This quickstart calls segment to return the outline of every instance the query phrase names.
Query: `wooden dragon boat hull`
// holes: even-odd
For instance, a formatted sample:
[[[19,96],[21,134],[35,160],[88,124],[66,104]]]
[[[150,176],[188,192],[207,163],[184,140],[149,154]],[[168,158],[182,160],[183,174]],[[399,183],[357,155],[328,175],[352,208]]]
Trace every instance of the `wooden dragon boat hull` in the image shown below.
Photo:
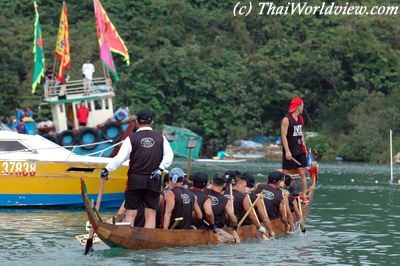
[[[155,249],[176,247],[228,243],[234,243],[234,238],[232,237],[223,242],[213,231],[203,229],[193,230],[175,230],[153,229],[133,227],[126,225],[115,225],[103,222],[99,214],[92,205],[86,191],[86,187],[82,178],[81,180],[82,195],[89,220],[94,230],[100,239],[110,247],[119,247],[136,250],[141,249]],[[241,241],[245,241],[249,239],[262,237],[255,225],[246,225],[236,229]],[[275,219],[271,221],[274,232],[278,235],[285,232],[285,227],[283,222],[279,219]],[[304,218],[308,213],[310,204],[302,206]],[[233,228],[224,228],[223,230],[229,234],[233,234]],[[294,215],[293,219],[298,219]]]

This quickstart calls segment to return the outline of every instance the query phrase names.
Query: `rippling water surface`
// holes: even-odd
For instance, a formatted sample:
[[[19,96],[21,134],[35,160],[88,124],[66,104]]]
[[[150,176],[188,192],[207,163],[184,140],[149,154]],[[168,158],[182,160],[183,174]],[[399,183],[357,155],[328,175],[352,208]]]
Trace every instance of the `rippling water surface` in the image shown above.
[[[157,251],[132,251],[115,248],[111,249],[103,244],[96,245],[94,254],[88,257],[83,255],[83,247],[74,239],[75,235],[85,233],[84,223],[87,219],[84,210],[0,210],[0,265],[127,265],[164,264],[168,265],[189,264],[225,265],[232,264],[239,265],[243,264],[254,265],[262,264],[291,265],[309,264],[318,265],[352,265],[356,264],[371,265],[400,265],[400,185],[388,185],[389,171],[388,166],[372,166],[364,164],[321,164],[320,181],[316,190],[310,214],[306,222],[308,229],[306,234],[296,231],[293,235],[283,236],[267,241],[256,240],[236,245],[223,245],[168,249]],[[279,163],[249,162],[244,164],[222,165],[204,164],[196,163],[192,164],[192,171],[203,170],[209,173],[226,170],[226,168],[250,171],[258,175],[259,182],[263,180],[262,174],[279,168]],[[111,210],[106,210],[103,216],[112,216]],[[185,167],[185,162],[177,162],[176,166]],[[395,168],[395,175],[400,176],[400,168]]]

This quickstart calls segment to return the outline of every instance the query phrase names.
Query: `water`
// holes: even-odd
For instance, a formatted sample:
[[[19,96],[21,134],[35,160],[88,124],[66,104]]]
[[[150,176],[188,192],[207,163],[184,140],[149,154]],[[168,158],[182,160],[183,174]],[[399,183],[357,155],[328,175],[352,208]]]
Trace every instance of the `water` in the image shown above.
[[[293,235],[280,237],[269,241],[256,240],[236,245],[223,245],[168,249],[156,251],[131,251],[118,248],[111,249],[103,244],[95,245],[95,253],[91,256],[83,256],[83,249],[74,238],[75,235],[85,233],[84,224],[87,219],[83,210],[0,210],[0,231],[2,238],[0,242],[0,265],[7,265],[168,265],[228,265],[233,263],[237,265],[258,265],[262,264],[275,265],[304,265],[308,264],[319,265],[400,265],[400,205],[398,201],[400,193],[400,185],[388,185],[389,172],[388,166],[371,166],[364,164],[321,164],[320,183],[316,191],[310,214],[306,221],[308,230],[306,234],[296,231]],[[251,162],[238,165],[217,165],[192,163],[192,171],[205,170],[209,173],[223,171],[227,168],[250,171],[256,174],[266,173],[279,168],[279,163]],[[400,176],[400,168],[395,168],[395,176]],[[185,167],[185,162],[176,162],[178,166]],[[104,216],[111,216],[111,212],[107,210]],[[264,177],[258,176],[260,182]]]

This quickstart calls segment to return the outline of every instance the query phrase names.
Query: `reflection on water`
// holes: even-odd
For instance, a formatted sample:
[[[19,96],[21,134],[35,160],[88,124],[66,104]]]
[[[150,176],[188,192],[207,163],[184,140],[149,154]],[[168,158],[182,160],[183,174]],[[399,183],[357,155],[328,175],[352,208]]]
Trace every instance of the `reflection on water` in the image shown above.
[[[110,249],[103,244],[95,245],[95,253],[90,257],[83,256],[83,249],[74,238],[75,235],[85,233],[86,216],[82,210],[74,211],[40,210],[0,210],[0,232],[2,236],[0,243],[1,265],[39,264],[44,265],[118,265],[141,264],[188,265],[205,264],[210,265],[247,264],[251,265],[258,264],[302,265],[309,264],[329,265],[333,264],[348,265],[358,264],[373,265],[400,265],[400,207],[398,203],[400,186],[388,184],[388,167],[353,164],[321,165],[320,183],[316,191],[311,213],[306,222],[308,229],[306,235],[297,230],[293,235],[284,236],[268,241],[256,240],[238,245],[224,245],[166,249],[158,251],[131,251],[118,248]],[[262,174],[279,168],[279,163],[268,163],[252,162],[241,165],[233,165],[230,167]],[[191,171],[204,170],[210,173],[217,171],[225,171],[229,166],[198,164],[194,163]],[[177,162],[178,166],[185,167],[184,162]],[[395,175],[400,171],[395,167]],[[260,182],[265,177],[259,176]],[[110,212],[103,216],[111,216]]]

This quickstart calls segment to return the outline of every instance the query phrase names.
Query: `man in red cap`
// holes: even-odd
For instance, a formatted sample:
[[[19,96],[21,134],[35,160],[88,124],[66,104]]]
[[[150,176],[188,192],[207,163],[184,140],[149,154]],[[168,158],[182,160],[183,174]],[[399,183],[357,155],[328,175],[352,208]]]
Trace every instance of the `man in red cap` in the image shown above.
[[[288,113],[282,120],[281,125],[281,134],[283,149],[282,167],[285,174],[299,174],[301,177],[301,189],[300,196],[303,203],[308,203],[309,201],[305,194],[306,190],[306,178],[304,169],[307,165],[306,147],[303,133],[304,121],[302,115],[304,104],[301,98],[296,97],[292,99]]]

